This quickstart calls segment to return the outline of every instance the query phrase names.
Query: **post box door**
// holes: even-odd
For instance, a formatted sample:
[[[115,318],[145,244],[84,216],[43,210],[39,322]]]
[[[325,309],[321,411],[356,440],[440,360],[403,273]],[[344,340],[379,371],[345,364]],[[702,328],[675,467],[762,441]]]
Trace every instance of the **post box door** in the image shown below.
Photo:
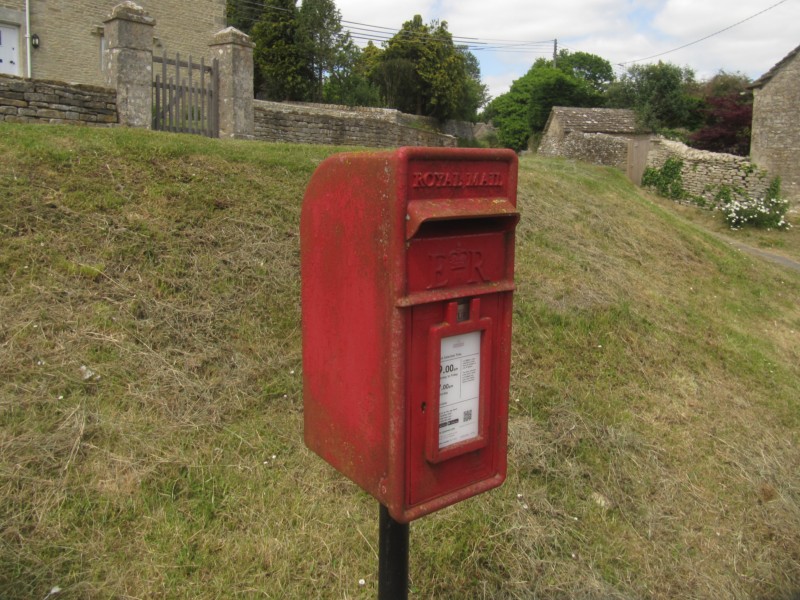
[[[431,303],[413,307],[409,314],[408,375],[407,487],[407,504],[412,507],[448,494],[470,496],[469,487],[495,479],[492,487],[501,483],[505,476],[507,435],[506,428],[507,399],[503,390],[507,388],[507,353],[492,350],[502,348],[509,330],[506,309],[510,307],[510,294],[496,293],[470,298]]]

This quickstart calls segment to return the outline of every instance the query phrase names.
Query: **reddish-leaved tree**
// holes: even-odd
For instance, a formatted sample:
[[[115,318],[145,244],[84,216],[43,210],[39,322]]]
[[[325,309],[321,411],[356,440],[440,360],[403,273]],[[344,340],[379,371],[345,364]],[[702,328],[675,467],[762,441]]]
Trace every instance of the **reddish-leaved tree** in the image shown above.
[[[722,96],[714,96],[706,98],[705,121],[704,126],[690,136],[689,142],[695,148],[717,152],[722,152],[744,156],[749,156],[752,115],[752,102],[749,94],[743,95],[739,92],[732,92]]]

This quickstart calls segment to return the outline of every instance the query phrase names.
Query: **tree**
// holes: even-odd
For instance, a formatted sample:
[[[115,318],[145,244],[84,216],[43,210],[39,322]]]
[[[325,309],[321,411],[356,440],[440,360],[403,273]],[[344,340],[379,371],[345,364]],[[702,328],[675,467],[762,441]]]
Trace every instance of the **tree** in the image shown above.
[[[423,93],[423,84],[417,72],[417,66],[423,59],[423,47],[430,36],[429,28],[422,21],[421,16],[416,15],[412,20],[404,23],[400,31],[388,41],[378,55],[374,70],[374,78],[381,90],[386,105],[408,113],[422,114],[424,102]]]
[[[323,102],[353,106],[381,106],[381,99],[379,87],[371,81],[370,74],[372,70],[372,58],[375,52],[381,52],[370,42],[362,52],[350,39],[339,49],[337,59],[323,86]]]
[[[253,3],[248,0],[227,0],[226,5],[226,17],[228,25],[234,27],[247,34],[249,34],[265,9],[262,5]]]
[[[559,69],[553,68],[550,61],[540,59],[536,61],[526,75],[513,82],[509,92],[498,97],[491,102],[484,113],[484,118],[492,121],[498,129],[498,140],[502,145],[517,150],[524,149],[531,134],[543,130],[553,106],[592,107],[601,105],[605,99],[586,80],[575,77]]]
[[[529,138],[532,132],[529,115],[530,111],[529,102],[529,93],[525,93],[529,86],[530,81],[523,77],[512,84],[510,91],[497,97],[488,105],[483,114],[484,120],[491,121],[497,129],[498,141],[500,145],[517,151],[525,149]]]
[[[582,80],[568,75],[561,70],[546,67],[531,70],[528,75],[530,79],[529,108],[529,124],[532,131],[543,131],[553,106],[584,107],[593,107],[601,105],[604,98]]]
[[[689,144],[699,149],[748,156],[750,148],[752,113],[752,95],[749,90],[750,79],[746,76],[738,73],[732,74],[721,71],[701,86],[705,107],[702,111],[704,122],[701,128],[689,137]]]
[[[641,126],[654,131],[677,128],[694,129],[701,121],[700,109],[702,104],[697,95],[697,84],[692,70],[660,61],[656,64],[632,65],[618,81],[610,85],[607,92],[608,104],[613,107],[634,109]]]
[[[255,48],[256,79],[260,96],[275,100],[309,100],[373,106],[381,104],[381,96],[385,104],[406,112],[442,118],[476,119],[478,109],[487,99],[486,87],[481,83],[478,61],[467,49],[455,46],[444,22],[425,25],[419,15],[404,24],[401,30],[380,49],[370,43],[362,52],[342,30],[340,14],[332,0],[304,0],[298,10],[296,0],[276,0],[264,8],[251,33]],[[243,19],[249,14],[235,12],[239,6],[250,6],[246,0],[230,0],[229,10]]]
[[[596,92],[602,94],[615,79],[613,68],[608,61],[596,55],[580,51],[572,52],[562,48],[558,54],[555,67],[565,73],[585,82]]]
[[[740,93],[749,94],[749,87],[751,80],[747,75],[737,72],[731,73],[721,70],[709,80],[703,82],[699,87],[703,98],[720,97],[735,93]]]
[[[341,16],[333,0],[304,0],[299,10],[296,5],[296,0],[277,0],[264,7],[264,11],[252,30],[251,36],[256,46],[254,54],[261,94],[272,100],[286,100],[321,101],[326,80],[336,73],[341,77],[346,71],[346,67],[337,61],[349,61],[354,47],[348,34],[342,34]]]
[[[689,136],[689,143],[696,148],[716,152],[721,152],[745,156],[749,156],[752,118],[752,103],[735,93],[730,95],[708,98],[706,107],[703,111],[705,122],[704,126]]]
[[[457,109],[451,118],[475,122],[478,118],[478,110],[482,107],[487,104],[490,98],[487,86],[482,82],[479,62],[476,56],[469,51],[467,47],[461,46],[456,48],[463,56],[466,78],[462,93],[462,98],[459,100]]]
[[[431,35],[427,44],[423,45],[421,61],[416,65],[416,71],[422,83],[423,109],[417,114],[426,114],[442,120],[455,116],[460,109],[459,102],[465,98],[464,94],[468,79],[464,54],[456,49],[452,41],[452,36],[447,30],[447,22],[438,23],[434,22],[431,26]]]
[[[307,67],[313,74],[313,80],[310,85],[312,101],[319,102],[322,98],[323,84],[326,76],[334,71],[337,67],[337,60],[346,58],[340,53],[350,41],[349,35],[342,35],[341,16],[333,0],[303,0],[298,16],[297,43],[301,45],[304,54],[308,63]]]
[[[258,22],[254,25],[251,36],[255,44],[254,61],[262,82],[258,91],[270,100],[305,100],[308,96],[314,75],[307,61],[307,57],[302,46],[298,43],[298,12],[295,0],[271,0],[272,4],[262,14]]]
[[[424,24],[421,15],[415,15],[412,20],[405,22],[399,32],[385,43],[372,70],[373,79],[380,87],[386,104],[405,112],[436,117],[442,119],[474,116],[485,94],[485,89],[475,77],[477,62],[471,63],[467,49],[455,47],[447,27],[447,23],[434,21],[429,25]]]
[[[249,35],[250,36],[255,25],[259,20],[266,9],[263,5],[253,3],[249,0],[227,0],[226,7],[226,16],[228,25],[232,26]],[[264,85],[263,78],[257,65],[254,65],[254,90],[259,91]]]

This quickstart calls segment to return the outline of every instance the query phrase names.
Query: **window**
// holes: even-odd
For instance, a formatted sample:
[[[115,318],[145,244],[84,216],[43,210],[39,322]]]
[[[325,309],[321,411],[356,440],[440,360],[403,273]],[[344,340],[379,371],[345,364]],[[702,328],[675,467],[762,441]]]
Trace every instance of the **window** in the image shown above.
[[[107,43],[105,36],[101,33],[99,37],[99,49],[100,53],[99,62],[101,72],[106,72],[107,68],[107,61],[106,57]]]

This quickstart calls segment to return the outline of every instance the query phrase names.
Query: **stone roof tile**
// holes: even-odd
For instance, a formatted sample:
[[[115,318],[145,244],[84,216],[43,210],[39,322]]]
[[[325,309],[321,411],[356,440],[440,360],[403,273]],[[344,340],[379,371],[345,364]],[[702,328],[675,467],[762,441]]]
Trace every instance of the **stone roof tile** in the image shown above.
[[[787,64],[796,56],[800,53],[800,46],[798,46],[780,61],[776,64],[767,72],[749,86],[747,87],[750,89],[761,88],[767,83]]]
[[[548,123],[554,119],[558,119],[566,131],[579,131],[589,133],[639,133],[641,129],[637,126],[635,113],[629,109],[553,107]]]

